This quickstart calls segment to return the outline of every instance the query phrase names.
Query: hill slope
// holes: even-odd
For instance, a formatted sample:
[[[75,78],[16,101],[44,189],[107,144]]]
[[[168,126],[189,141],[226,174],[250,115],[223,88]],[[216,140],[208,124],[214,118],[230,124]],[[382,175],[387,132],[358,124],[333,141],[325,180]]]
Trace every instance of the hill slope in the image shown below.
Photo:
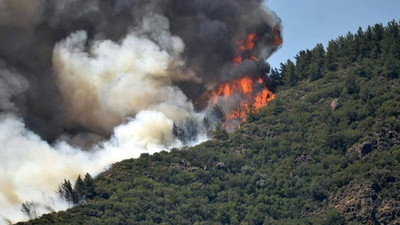
[[[95,194],[89,198],[87,204],[82,204],[63,212],[44,215],[25,224],[400,224],[400,218],[400,118],[400,30],[398,22],[391,22],[387,26],[377,25],[331,41],[325,50],[321,44],[312,49],[300,52],[296,57],[296,62],[283,63],[280,71],[274,70],[273,75],[277,92],[275,99],[258,114],[250,113],[248,120],[238,131],[227,135],[220,129],[215,131],[215,139],[194,147],[142,156],[138,159],[127,160],[114,164],[111,168],[94,179]]]

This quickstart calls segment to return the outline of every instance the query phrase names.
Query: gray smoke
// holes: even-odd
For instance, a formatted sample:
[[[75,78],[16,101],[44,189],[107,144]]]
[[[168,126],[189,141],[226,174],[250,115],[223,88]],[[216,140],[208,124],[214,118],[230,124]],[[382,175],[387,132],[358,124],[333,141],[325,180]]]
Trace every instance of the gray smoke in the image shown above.
[[[107,40],[117,43],[123,42],[127,35],[132,35],[152,42],[175,59],[178,59],[186,65],[174,66],[173,70],[167,72],[173,77],[167,82],[181,90],[191,100],[195,100],[208,88],[212,87],[221,81],[226,81],[246,73],[254,72],[257,68],[253,61],[244,66],[234,67],[231,62],[235,54],[236,42],[249,33],[256,33],[262,37],[257,46],[257,54],[263,61],[278,47],[268,45],[273,38],[272,27],[280,24],[279,19],[265,8],[263,1],[257,0],[244,1],[240,0],[174,0],[162,1],[118,0],[90,1],[68,0],[57,1],[47,0],[1,0],[0,5],[0,57],[11,67],[18,68],[30,85],[25,94],[25,100],[14,104],[22,114],[26,125],[48,141],[53,141],[63,133],[92,132],[108,136],[111,132],[111,127],[120,123],[126,115],[134,116],[138,110],[125,110],[118,119],[111,115],[110,120],[97,120],[86,123],[70,113],[80,114],[80,110],[72,112],[71,106],[70,98],[59,82],[59,69],[54,68],[54,45],[81,30],[87,33],[81,50],[91,56],[95,44]],[[176,52],[177,47],[185,48]],[[175,43],[183,46],[171,46]]]
[[[0,61],[0,112],[11,112],[18,113],[18,109],[16,106],[17,102],[22,102],[24,101],[23,97],[23,93],[29,88],[29,84],[25,77],[20,74],[14,69],[6,67],[4,62]]]
[[[0,0],[0,225],[9,218],[14,222],[28,218],[20,212],[21,203],[32,200],[38,207],[37,215],[47,212],[49,207],[55,210],[67,209],[70,205],[55,195],[54,191],[64,178],[75,180],[78,175],[88,172],[95,176],[112,163],[128,158],[137,157],[143,152],[150,153],[183,145],[174,135],[175,124],[182,125],[185,138],[184,144],[193,144],[205,139],[216,121],[207,121],[205,128],[199,128],[204,122],[206,112],[198,114],[192,103],[200,98],[209,89],[220,83],[245,75],[254,74],[269,67],[265,61],[279,46],[275,44],[274,26],[280,29],[280,20],[274,13],[269,11],[262,0],[105,0],[82,1],[78,0]],[[237,56],[238,40],[242,40],[248,33],[256,33],[259,39],[252,55],[258,56],[258,61],[246,60],[246,51],[242,63],[234,65],[231,60]]]

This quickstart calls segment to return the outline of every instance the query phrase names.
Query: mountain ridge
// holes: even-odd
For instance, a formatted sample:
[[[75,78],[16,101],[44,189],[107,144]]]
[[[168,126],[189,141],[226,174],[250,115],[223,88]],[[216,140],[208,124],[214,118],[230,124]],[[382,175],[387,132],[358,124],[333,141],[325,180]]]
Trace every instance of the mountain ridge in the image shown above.
[[[117,163],[93,180],[96,194],[80,205],[63,212],[55,212],[21,224],[398,224],[400,216],[400,149],[399,145],[400,119],[400,24],[392,20],[387,26],[377,24],[364,30],[360,28],[355,34],[349,33],[329,42],[326,49],[319,43],[314,49],[301,51],[295,58],[295,63],[290,60],[281,65],[280,70],[272,69],[273,86],[276,91],[275,99],[257,113],[250,112],[246,122],[242,124],[239,130],[228,135],[221,128],[214,131],[214,139],[193,147],[152,154],[142,154],[140,158],[127,160]]]

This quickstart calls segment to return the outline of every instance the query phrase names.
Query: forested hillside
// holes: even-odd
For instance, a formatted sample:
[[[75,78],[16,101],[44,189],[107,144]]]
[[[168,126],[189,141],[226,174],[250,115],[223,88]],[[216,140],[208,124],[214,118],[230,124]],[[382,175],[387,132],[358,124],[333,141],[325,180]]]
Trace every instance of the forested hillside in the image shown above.
[[[275,99],[258,112],[251,112],[238,131],[228,134],[219,126],[214,132],[214,139],[194,147],[158,153],[116,163],[109,169],[90,182],[90,194],[80,195],[85,198],[75,207],[65,211],[45,215],[25,224],[250,224],[400,224],[400,79],[400,24],[394,21],[385,26],[379,24],[330,41],[326,49],[320,43],[313,49],[299,52],[294,63],[289,60],[279,68],[272,71]],[[70,190],[76,194],[79,190]]]

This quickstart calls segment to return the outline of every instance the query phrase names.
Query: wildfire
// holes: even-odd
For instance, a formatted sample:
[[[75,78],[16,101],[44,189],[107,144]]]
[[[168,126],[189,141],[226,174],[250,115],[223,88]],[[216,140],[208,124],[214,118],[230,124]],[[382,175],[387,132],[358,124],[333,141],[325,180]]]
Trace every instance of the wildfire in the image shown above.
[[[214,104],[220,105],[224,105],[226,115],[225,116],[227,121],[232,120],[239,120],[240,122],[244,122],[249,111],[252,110],[258,111],[262,107],[266,105],[270,101],[274,98],[274,94],[266,88],[264,83],[261,78],[256,79],[249,77],[242,77],[242,78],[221,84],[215,90],[211,91],[211,97],[210,101]]]
[[[254,112],[258,112],[260,108],[268,104],[269,101],[273,100],[275,95],[270,91],[268,90],[264,78],[263,80],[264,75],[258,74],[245,74],[240,78],[223,83],[218,86],[213,90],[209,92],[209,104],[217,105],[221,107],[225,113],[225,121],[224,126],[228,129],[233,130],[238,124],[238,122],[243,122],[246,120],[246,116],[250,111]],[[250,33],[243,39],[236,42],[237,47],[233,60],[233,64],[237,65],[247,59],[248,60],[257,61],[258,59],[254,54],[257,42],[261,38],[255,33]],[[274,26],[272,31],[273,36],[268,45],[279,47],[282,43],[281,33],[278,26]],[[237,121],[236,124],[231,127],[231,121]]]
[[[258,60],[256,59],[258,58],[251,54],[255,47],[256,43],[256,42],[259,38],[256,33],[252,33],[248,35],[247,36],[247,37],[237,42],[238,47],[236,51],[236,55],[233,60],[233,63],[236,65],[240,63],[245,59],[247,59],[246,58],[254,61]],[[246,55],[248,56],[243,56]]]
[[[274,45],[278,46],[282,45],[282,40],[281,33],[277,25],[276,24],[273,28],[274,40],[275,41],[271,44]]]

